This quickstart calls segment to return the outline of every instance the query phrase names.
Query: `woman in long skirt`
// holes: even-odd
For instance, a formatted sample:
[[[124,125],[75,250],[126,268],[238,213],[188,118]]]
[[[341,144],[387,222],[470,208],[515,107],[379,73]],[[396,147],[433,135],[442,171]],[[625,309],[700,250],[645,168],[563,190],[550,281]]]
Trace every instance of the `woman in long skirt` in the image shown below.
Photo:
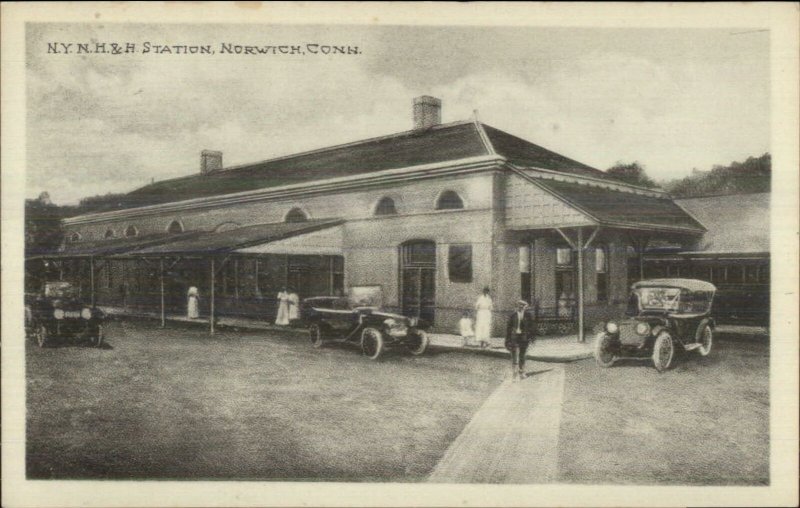
[[[199,291],[196,287],[192,286],[188,289],[187,296],[187,317],[191,319],[195,319],[199,318]]]
[[[299,319],[299,308],[300,300],[298,294],[292,289],[294,288],[289,288],[288,304],[288,318],[290,323],[294,321]]]
[[[277,316],[275,323],[277,325],[285,326],[289,324],[289,294],[285,287],[277,296],[279,303],[278,309]]]
[[[493,303],[490,294],[489,288],[485,287],[482,294],[478,299],[475,306],[476,313],[475,330],[475,337],[482,348],[488,347],[490,340],[492,325],[492,319]]]

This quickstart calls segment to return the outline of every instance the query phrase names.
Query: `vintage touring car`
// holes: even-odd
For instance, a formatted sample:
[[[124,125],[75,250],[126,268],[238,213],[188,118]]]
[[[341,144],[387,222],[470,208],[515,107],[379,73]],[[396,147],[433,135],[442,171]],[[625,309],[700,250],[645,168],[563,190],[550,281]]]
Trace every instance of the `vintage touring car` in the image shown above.
[[[316,348],[320,348],[327,342],[349,342],[359,344],[364,355],[373,360],[378,359],[389,348],[404,348],[413,355],[422,355],[428,347],[429,339],[426,333],[420,326],[417,319],[382,311],[378,307],[362,306],[345,297],[313,297],[303,300],[301,307],[301,317],[303,324],[307,327],[312,344]]]
[[[607,322],[595,341],[595,359],[601,367],[611,367],[617,359],[651,359],[659,372],[671,367],[679,352],[697,350],[701,356],[707,356],[711,350],[715,325],[711,312],[716,287],[711,283],[690,279],[651,279],[633,284],[625,319]]]
[[[77,339],[86,340],[95,347],[100,347],[104,341],[104,332],[103,328],[104,314],[100,309],[83,303],[80,298],[78,290],[70,282],[46,282],[41,293],[33,295],[26,295],[25,308],[25,330],[28,337],[34,339],[38,346],[44,347],[57,339]]]

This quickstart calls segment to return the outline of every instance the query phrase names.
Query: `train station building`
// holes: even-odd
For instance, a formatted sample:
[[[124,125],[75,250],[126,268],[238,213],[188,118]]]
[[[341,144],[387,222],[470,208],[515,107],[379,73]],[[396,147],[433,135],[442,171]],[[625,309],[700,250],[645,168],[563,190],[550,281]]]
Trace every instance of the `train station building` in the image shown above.
[[[688,252],[703,239],[707,227],[663,191],[637,187],[610,179],[605,173],[474,119],[441,124],[441,101],[425,95],[413,100],[413,129],[404,132],[234,167],[224,167],[221,152],[202,151],[199,171],[189,176],[156,182],[124,195],[115,209],[65,219],[65,242],[59,251],[28,259],[28,266],[38,263],[77,283],[102,306],[173,313],[184,313],[188,286],[200,289],[202,314],[274,320],[278,291],[291,285],[301,298],[344,293],[355,287],[379,287],[383,307],[428,320],[436,331],[453,333],[463,311],[472,309],[484,286],[491,290],[495,308],[495,334],[501,334],[504,318],[520,297],[532,303],[543,331],[585,329],[624,307],[630,282],[644,273],[646,248],[662,241]]]

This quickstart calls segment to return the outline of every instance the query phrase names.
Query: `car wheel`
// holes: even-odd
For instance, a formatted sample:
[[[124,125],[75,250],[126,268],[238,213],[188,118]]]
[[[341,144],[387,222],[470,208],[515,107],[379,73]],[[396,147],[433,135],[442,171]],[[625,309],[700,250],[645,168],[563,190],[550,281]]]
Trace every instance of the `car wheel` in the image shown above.
[[[675,351],[674,342],[671,336],[668,332],[661,332],[655,340],[652,357],[654,365],[659,372],[662,372],[668,369],[671,365],[675,355]]]
[[[36,340],[39,347],[45,347],[49,342],[49,338],[47,330],[45,325],[41,324],[37,327],[35,336]]]
[[[426,350],[429,344],[429,338],[425,332],[421,330],[417,330],[413,335],[413,339],[408,342],[408,348],[410,353],[415,356],[422,355]]]
[[[602,333],[597,336],[595,341],[594,354],[597,364],[602,367],[606,368],[610,367],[614,364],[616,357],[615,359],[613,344],[613,339],[608,333]]]
[[[362,351],[369,359],[374,360],[378,359],[382,353],[384,348],[384,343],[382,335],[379,331],[373,328],[366,328],[362,333],[361,343]]]
[[[90,339],[91,345],[98,348],[102,346],[104,342],[104,332],[103,325],[98,325],[95,333]]]
[[[701,356],[707,356],[710,352],[712,347],[713,339],[713,331],[709,325],[705,325],[702,332],[700,339],[701,346],[697,349]]]
[[[323,337],[323,333],[322,329],[319,324],[314,323],[309,326],[308,330],[310,339],[314,348],[319,348],[323,347],[324,343]]]

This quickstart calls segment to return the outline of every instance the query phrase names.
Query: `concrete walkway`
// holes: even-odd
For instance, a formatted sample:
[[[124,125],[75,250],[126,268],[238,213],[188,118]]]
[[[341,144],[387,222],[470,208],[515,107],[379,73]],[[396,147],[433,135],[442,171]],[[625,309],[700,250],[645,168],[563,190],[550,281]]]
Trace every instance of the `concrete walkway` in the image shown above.
[[[562,366],[537,364],[534,369],[528,368],[533,375],[521,381],[506,381],[488,398],[448,449],[427,480],[434,483],[517,483],[528,484],[556,482],[558,473],[558,440],[564,385],[564,372]]]

